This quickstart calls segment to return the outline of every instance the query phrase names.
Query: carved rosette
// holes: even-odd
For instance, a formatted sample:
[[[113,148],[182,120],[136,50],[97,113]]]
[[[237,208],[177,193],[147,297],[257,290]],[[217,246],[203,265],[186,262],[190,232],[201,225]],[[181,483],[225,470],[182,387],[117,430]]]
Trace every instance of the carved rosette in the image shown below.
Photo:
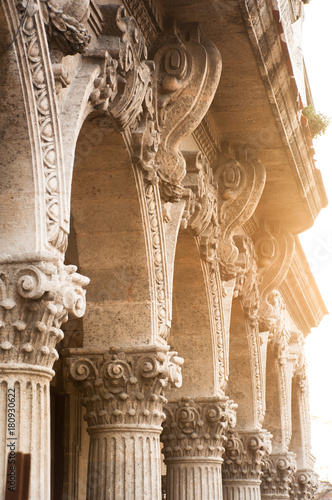
[[[194,400],[187,398],[183,398],[179,401],[175,403],[168,403],[165,409],[166,419],[163,425],[163,431],[161,437],[164,446],[163,451],[165,456],[166,462],[179,458],[214,458],[222,460],[226,438],[226,433],[229,428],[235,426],[236,422],[236,404],[225,396],[218,398],[214,398],[203,400]]]
[[[83,316],[85,309],[85,291],[83,287],[89,283],[89,279],[78,274],[75,266],[65,266],[46,262],[41,263],[7,265],[1,269],[0,280],[0,363],[17,363],[38,366],[51,369],[58,356],[55,346],[63,337],[63,333],[60,328],[62,324],[67,321],[69,313],[77,317]]]
[[[80,349],[69,349],[68,354],[69,376],[83,393],[83,398],[82,402],[86,409],[86,413],[84,417],[88,424],[88,429],[90,433],[101,427],[112,428],[117,425],[126,426],[153,426],[159,429],[164,418],[163,407],[167,401],[163,394],[167,385],[180,387],[182,382],[181,373],[181,366],[184,360],[178,357],[176,352],[162,350],[123,351],[112,349],[105,353],[94,353]]]
[[[272,435],[268,432],[264,430],[251,431],[237,431],[232,429],[228,431],[225,447],[223,470],[223,480],[260,480],[262,473],[263,457],[272,451],[271,441]]]
[[[298,470],[295,474],[294,479],[291,490],[290,495],[291,500],[312,500],[318,487],[318,479],[319,477],[317,473],[310,469],[305,469],[303,470]]]
[[[261,487],[261,492],[262,496],[271,496],[276,497],[289,498],[291,488],[296,470],[296,462],[294,453],[288,452],[289,453],[277,454],[273,454],[263,457],[262,471],[263,473]]]

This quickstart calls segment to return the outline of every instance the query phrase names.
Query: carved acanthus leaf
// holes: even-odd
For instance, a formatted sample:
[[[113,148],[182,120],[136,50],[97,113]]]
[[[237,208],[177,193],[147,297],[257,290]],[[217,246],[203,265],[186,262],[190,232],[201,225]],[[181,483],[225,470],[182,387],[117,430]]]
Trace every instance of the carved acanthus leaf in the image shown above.
[[[223,470],[223,481],[228,480],[249,479],[255,479],[259,480],[262,474],[263,456],[272,452],[271,440],[273,436],[268,432],[264,430],[251,431],[237,431],[232,429],[228,431],[225,447]]]
[[[60,51],[64,55],[73,55],[78,53],[82,54],[90,43],[91,37],[87,32],[86,27],[75,18],[65,13],[64,10],[56,0],[40,0],[40,5],[42,14],[46,29],[47,36],[50,44],[50,49],[55,48]]]
[[[166,460],[178,457],[212,457],[221,458],[224,450],[223,445],[226,439],[226,433],[228,428],[236,426],[236,415],[235,411],[237,407],[231,400],[224,396],[219,398],[211,398],[211,400],[193,400],[189,398],[182,398],[181,401],[168,403],[165,409],[166,419],[163,425],[163,430],[161,438],[164,446],[163,450]]]
[[[104,353],[95,353],[82,349],[68,349],[69,376],[83,393],[83,398],[82,402],[86,409],[85,419],[90,429],[100,425],[136,425],[147,424],[160,426],[165,417],[163,410],[163,406],[167,401],[163,394],[167,384],[180,387],[182,382],[181,371],[183,359],[178,357],[176,352],[172,352],[152,350],[123,351],[113,348]]]
[[[318,481],[319,477],[317,473],[310,469],[303,469],[296,472],[292,485],[290,493],[290,500],[312,500],[318,487]]]
[[[288,497],[290,492],[296,470],[296,465],[295,454],[288,452],[290,453],[265,455],[267,456],[263,457],[261,492],[262,495],[283,495],[284,497]]]
[[[51,369],[58,356],[55,346],[63,337],[61,326],[68,318],[68,314],[78,317],[83,316],[85,309],[85,291],[83,287],[89,283],[89,279],[77,274],[75,266],[61,266],[48,262],[17,265],[8,265],[1,269],[0,280],[0,361],[6,363],[10,362],[41,366]]]

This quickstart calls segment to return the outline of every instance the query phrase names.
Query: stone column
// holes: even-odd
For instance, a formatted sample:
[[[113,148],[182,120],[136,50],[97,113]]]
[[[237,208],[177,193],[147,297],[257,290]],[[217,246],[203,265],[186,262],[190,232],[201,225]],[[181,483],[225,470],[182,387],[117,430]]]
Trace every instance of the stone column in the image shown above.
[[[52,367],[58,356],[55,345],[64,336],[59,326],[68,319],[68,313],[72,313],[76,316],[82,316],[85,308],[85,293],[81,287],[90,281],[76,273],[76,266],[64,266],[58,263],[44,262],[24,264],[9,264],[1,267],[0,278],[0,437],[0,498],[4,498],[6,490],[14,491],[18,485],[18,478],[15,459],[17,451],[31,455],[31,468],[29,500],[48,500],[50,496],[50,416],[49,383],[54,374]],[[7,462],[10,475],[6,477]]]
[[[291,500],[312,500],[318,487],[318,474],[311,469],[301,469],[296,472],[294,478],[293,482],[291,486],[290,496]]]
[[[296,463],[295,454],[290,452],[286,452],[282,453],[274,453],[263,458],[262,473],[261,496],[262,500],[289,500],[292,483],[294,482],[294,477],[296,470]]]
[[[195,399],[183,398],[177,402],[168,404],[166,408],[166,420],[163,426],[162,441],[164,446],[163,451],[167,468],[166,488],[167,494],[167,500],[222,500],[222,466],[223,444],[226,439],[225,435],[229,426],[234,426],[236,421],[235,412],[236,405],[226,397]]]
[[[87,500],[118,500],[127,498],[131,500],[161,500],[161,480],[160,441],[161,425],[165,417],[163,406],[167,400],[164,396],[164,390],[168,383],[179,387],[181,383],[181,365],[183,361],[176,353],[167,351],[167,347],[146,347],[122,351],[113,348],[107,352],[101,353],[80,349],[68,351],[69,376],[83,393],[83,404],[86,409],[86,418],[90,440],[87,486]]]
[[[261,500],[261,494],[260,490],[262,470],[262,459],[265,454],[271,452],[271,441],[272,435],[265,430],[253,430],[249,431],[235,430],[231,429],[228,433],[225,448],[223,470],[223,500],[243,500],[247,499],[256,500]]]

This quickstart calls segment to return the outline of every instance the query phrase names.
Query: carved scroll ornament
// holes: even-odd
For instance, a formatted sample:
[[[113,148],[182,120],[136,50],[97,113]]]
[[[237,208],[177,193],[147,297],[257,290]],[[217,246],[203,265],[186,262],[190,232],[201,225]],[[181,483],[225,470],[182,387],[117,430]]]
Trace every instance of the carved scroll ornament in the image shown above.
[[[236,415],[235,411],[238,406],[224,396],[224,397],[203,401],[184,398],[178,402],[174,403],[168,403],[165,410],[166,416],[161,437],[164,446],[163,450],[166,460],[178,457],[221,457],[224,450],[223,446],[226,439],[226,433],[228,428],[236,426]]]
[[[272,435],[268,432],[264,430],[251,431],[237,431],[232,429],[228,431],[225,447],[223,470],[223,480],[255,479],[259,480],[262,474],[263,457],[267,454],[271,453],[272,449],[271,441]]]
[[[85,419],[90,429],[100,425],[151,425],[159,427],[164,419],[163,406],[167,401],[164,395],[164,391],[168,384],[179,388],[182,384],[181,369],[184,360],[177,356],[176,352],[167,351],[139,350],[132,352],[125,352],[118,349],[112,349],[104,353],[95,353],[78,349],[69,349],[68,354],[69,376],[83,393],[83,398],[82,402],[86,409]]]
[[[0,363],[21,363],[25,365],[37,365],[46,369],[51,369],[58,356],[55,346],[63,337],[63,333],[60,328],[62,324],[67,321],[69,313],[77,317],[83,316],[85,309],[85,292],[82,288],[89,283],[89,279],[77,274],[75,266],[56,265],[48,262],[35,264],[9,265],[1,269],[0,280]]]
[[[296,470],[296,465],[295,454],[291,453],[286,453],[282,454],[272,454],[263,458],[261,492],[262,495],[272,495],[276,496],[280,494],[283,498],[288,497],[290,492]]]

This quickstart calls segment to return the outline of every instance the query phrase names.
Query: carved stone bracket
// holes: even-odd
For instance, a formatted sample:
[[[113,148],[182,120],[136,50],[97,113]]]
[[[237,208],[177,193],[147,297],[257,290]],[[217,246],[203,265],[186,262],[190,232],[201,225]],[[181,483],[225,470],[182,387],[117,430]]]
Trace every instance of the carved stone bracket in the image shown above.
[[[187,165],[187,174],[183,182],[185,189],[185,194],[187,201],[183,222],[184,227],[188,226],[198,238],[202,257],[208,262],[218,262],[217,254],[219,231],[217,201],[217,186],[213,178],[213,172],[207,159],[199,152],[182,152]]]
[[[312,500],[318,487],[318,474],[310,469],[304,469],[297,471],[294,477],[291,490],[290,495],[291,500]]]
[[[157,112],[157,127],[161,135],[161,140],[155,160],[158,165],[162,196],[167,201],[175,201],[181,198],[183,191],[182,182],[186,174],[186,161],[179,148],[181,142],[194,131],[208,110],[214,96],[219,81],[221,70],[221,60],[219,52],[213,43],[203,37],[197,23],[188,24],[179,28],[174,22],[169,35],[161,36],[158,41],[158,46],[154,58],[156,68],[154,75],[154,106]]]
[[[69,376],[83,393],[83,398],[82,402],[86,409],[85,419],[88,424],[89,432],[101,426],[115,427],[119,424],[129,426],[160,426],[165,417],[163,407],[167,400],[164,396],[164,390],[168,384],[180,387],[182,382],[181,373],[182,358],[178,357],[176,352],[144,348],[125,352],[114,348],[104,353],[95,353],[82,349],[68,349]]]
[[[239,431],[231,429],[228,433],[225,448],[223,470],[223,480],[259,480],[262,474],[263,457],[267,454],[271,453],[272,449],[271,442],[272,436],[269,432],[264,430],[251,431]]]
[[[215,172],[215,179],[218,184],[219,216],[220,232],[221,236],[219,244],[219,254],[221,265],[224,267],[226,275],[235,276],[237,271],[234,268],[239,255],[239,251],[233,237],[236,228],[242,225],[251,217],[255,210],[260,199],[265,184],[266,174],[264,165],[258,160],[253,158],[249,161],[244,151],[240,150],[236,153],[228,152],[221,166]]]
[[[89,279],[77,274],[75,266],[65,266],[48,262],[39,263],[15,264],[7,265],[1,269],[0,286],[0,363],[17,363],[38,366],[51,369],[58,356],[55,346],[64,337],[60,327],[68,318],[69,314],[79,317],[83,316],[85,309],[85,292],[82,288],[89,283]]]
[[[296,470],[296,465],[295,454],[289,452],[282,454],[273,454],[263,457],[261,493],[263,498],[277,497],[288,498],[290,493]]]
[[[253,240],[255,245],[255,249],[258,257],[258,263],[261,279],[259,287],[262,299],[260,316],[267,317],[271,314],[271,308],[268,302],[268,295],[281,284],[287,274],[292,261],[295,247],[294,236],[290,233],[281,231],[279,225],[270,225],[264,222],[258,232],[253,235]]]
[[[217,458],[221,461],[224,450],[224,443],[226,440],[226,433],[229,428],[235,426],[236,422],[236,404],[225,396],[218,398],[213,398],[205,400],[193,400],[189,398],[182,398],[181,401],[168,403],[165,410],[166,416],[161,437],[164,446],[163,451],[166,461],[179,458],[208,457]]]

